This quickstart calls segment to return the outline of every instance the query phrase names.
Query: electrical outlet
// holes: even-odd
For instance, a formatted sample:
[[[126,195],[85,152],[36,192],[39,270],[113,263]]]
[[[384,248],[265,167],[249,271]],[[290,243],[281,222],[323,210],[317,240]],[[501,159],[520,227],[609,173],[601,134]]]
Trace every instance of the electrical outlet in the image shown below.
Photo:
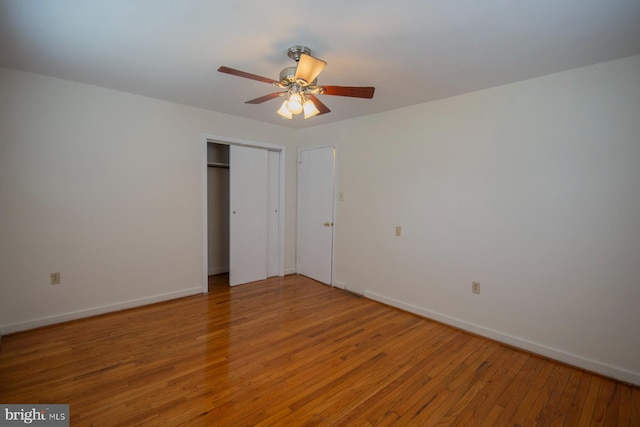
[[[61,277],[60,272],[50,273],[50,281],[51,285],[56,285],[61,283]]]
[[[475,294],[480,294],[480,283],[475,281],[473,282],[472,283],[472,292]]]

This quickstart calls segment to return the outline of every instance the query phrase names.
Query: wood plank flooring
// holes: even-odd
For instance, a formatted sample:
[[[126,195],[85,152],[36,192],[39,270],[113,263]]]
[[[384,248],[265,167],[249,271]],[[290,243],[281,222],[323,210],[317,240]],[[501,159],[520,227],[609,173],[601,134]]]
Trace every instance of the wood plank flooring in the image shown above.
[[[587,425],[640,426],[640,389],[525,353],[318,283],[295,275],[229,288],[217,278],[210,278],[210,293],[5,336],[0,354],[0,403],[69,403],[72,426],[303,426],[307,425],[358,426],[410,425],[415,426],[583,426]]]

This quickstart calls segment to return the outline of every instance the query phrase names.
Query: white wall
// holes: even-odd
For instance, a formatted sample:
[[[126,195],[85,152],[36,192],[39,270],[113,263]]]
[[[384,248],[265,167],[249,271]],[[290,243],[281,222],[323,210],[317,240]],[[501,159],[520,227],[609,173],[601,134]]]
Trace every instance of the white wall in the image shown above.
[[[623,59],[372,116],[310,128],[298,133],[299,145],[335,144],[337,148],[337,191],[343,191],[344,201],[336,203],[335,283],[371,297],[515,345],[640,385],[640,198],[640,56]],[[471,281],[481,282],[481,295],[471,294]],[[395,226],[402,226],[403,237],[394,237]]]
[[[201,292],[203,279],[203,143],[202,134],[216,134],[290,147],[287,153],[285,270],[295,270],[295,132],[289,129],[116,91],[8,69],[0,69],[0,295],[0,334],[96,313]],[[62,284],[55,286],[49,285],[50,272],[61,272]]]

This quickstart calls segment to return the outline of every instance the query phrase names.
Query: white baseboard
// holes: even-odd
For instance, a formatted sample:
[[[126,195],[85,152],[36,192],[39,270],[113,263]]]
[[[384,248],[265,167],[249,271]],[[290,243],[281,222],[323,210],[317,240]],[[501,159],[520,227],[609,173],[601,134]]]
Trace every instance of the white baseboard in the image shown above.
[[[364,295],[366,291],[359,289],[350,287],[346,285],[346,283],[339,281],[333,281],[333,286],[344,290],[358,295]]]
[[[229,272],[229,267],[227,266],[225,267],[209,267],[208,270],[208,274],[209,276],[214,275],[216,275]]]
[[[365,291],[364,296],[368,298],[427,318],[512,346],[561,362],[628,383],[640,386],[640,373],[633,372],[550,347],[487,328],[452,317],[369,291]]]
[[[118,303],[101,306],[54,315],[0,326],[0,335],[6,335],[12,333],[36,328],[92,316],[155,303],[183,297],[202,293],[202,287],[197,287],[148,297],[130,300]]]
[[[333,286],[338,288],[346,290],[347,288],[345,283],[338,281],[334,281],[333,284]]]
[[[289,275],[298,273],[295,267],[291,268],[285,268],[284,273],[284,275]]]

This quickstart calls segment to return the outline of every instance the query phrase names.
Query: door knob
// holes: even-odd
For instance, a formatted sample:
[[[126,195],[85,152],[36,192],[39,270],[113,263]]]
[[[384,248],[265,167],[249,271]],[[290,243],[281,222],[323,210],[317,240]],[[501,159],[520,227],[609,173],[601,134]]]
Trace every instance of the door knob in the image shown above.
[[[327,227],[329,227],[333,225],[333,223],[328,221],[326,222],[324,222],[324,226]]]

